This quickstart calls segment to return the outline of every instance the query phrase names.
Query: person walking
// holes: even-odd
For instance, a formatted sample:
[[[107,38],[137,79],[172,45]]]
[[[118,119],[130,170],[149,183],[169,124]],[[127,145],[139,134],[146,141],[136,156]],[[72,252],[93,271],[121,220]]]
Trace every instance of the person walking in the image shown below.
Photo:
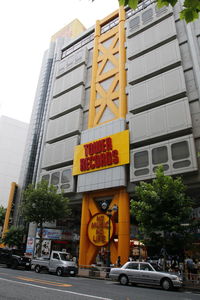
[[[117,262],[117,267],[121,267],[121,258],[122,257],[118,256],[117,260],[116,264]]]

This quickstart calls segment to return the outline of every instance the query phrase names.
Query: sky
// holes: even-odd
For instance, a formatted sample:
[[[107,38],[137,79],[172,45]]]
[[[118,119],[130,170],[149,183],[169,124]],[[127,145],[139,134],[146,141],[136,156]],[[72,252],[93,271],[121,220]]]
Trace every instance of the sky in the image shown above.
[[[41,66],[43,56],[44,52],[49,46],[51,36],[77,17],[85,27],[88,28],[94,25],[97,19],[102,19],[118,8],[118,0],[96,0],[93,2],[90,0],[2,0],[0,3],[0,34],[1,38],[0,55],[0,116],[3,115],[28,123],[30,122],[31,113]]]

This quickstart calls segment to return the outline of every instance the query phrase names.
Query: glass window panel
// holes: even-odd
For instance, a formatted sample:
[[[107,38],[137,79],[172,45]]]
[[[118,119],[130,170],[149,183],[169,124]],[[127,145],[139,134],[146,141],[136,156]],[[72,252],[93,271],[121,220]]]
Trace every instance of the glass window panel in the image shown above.
[[[130,269],[137,270],[139,269],[139,264],[137,263],[129,263],[127,267],[126,268],[126,269]]]
[[[148,264],[147,264],[143,263],[145,264],[140,264],[140,270],[149,271],[153,271],[152,267]]]
[[[149,173],[149,169],[146,168],[144,169],[137,170],[134,172],[135,176],[139,176],[148,174]]]
[[[140,151],[142,152],[138,152],[134,154],[134,167],[136,168],[140,168],[147,167],[149,164],[148,151]]]
[[[177,162],[173,164],[173,166],[175,169],[182,168],[190,166],[191,162],[189,160],[185,160],[183,161]]]
[[[139,27],[140,19],[138,15],[137,17],[136,17],[129,21],[129,25],[130,29],[134,30],[135,29]]]
[[[161,146],[163,147],[154,148],[152,151],[152,160],[153,164],[159,164],[164,163],[168,161],[168,157],[167,148],[166,146]]]
[[[153,9],[152,8],[147,10],[142,14],[142,18],[143,24],[145,24],[153,20]]]
[[[187,141],[183,141],[181,142],[172,144],[171,148],[172,154],[172,158],[173,160],[177,160],[184,159],[189,157],[189,150],[188,143]]]
[[[43,175],[41,179],[42,180],[49,182],[49,176],[50,178],[49,174],[45,174],[47,175]]]
[[[71,181],[71,169],[66,169],[68,170],[64,170],[62,173],[61,178],[61,183],[67,183]]]
[[[64,189],[62,190],[69,189],[70,188],[70,184],[64,184],[60,186],[61,190]]]
[[[51,184],[55,185],[59,184],[59,180],[60,174],[59,172],[56,172],[52,174],[51,177]]]

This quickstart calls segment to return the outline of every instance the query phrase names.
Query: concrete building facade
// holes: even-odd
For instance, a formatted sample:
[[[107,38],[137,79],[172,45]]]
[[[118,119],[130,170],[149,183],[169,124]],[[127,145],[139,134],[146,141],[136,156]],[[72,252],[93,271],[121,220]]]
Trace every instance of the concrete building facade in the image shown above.
[[[45,111],[42,115],[41,143],[38,149],[37,164],[34,168],[34,182],[44,179],[55,186],[69,198],[74,212],[73,218],[65,224],[47,224],[46,229],[49,233],[59,234],[59,239],[46,238],[54,249],[70,249],[77,255],[79,250],[79,263],[83,265],[91,264],[100,250],[110,242],[111,262],[115,262],[118,255],[124,263],[129,255],[130,238],[129,203],[134,194],[134,188],[142,180],[149,180],[155,177],[155,170],[158,165],[163,165],[166,175],[182,175],[189,188],[189,192],[196,202],[194,213],[198,215],[200,204],[200,81],[200,20],[187,25],[179,17],[181,1],[173,8],[169,7],[157,8],[153,2],[148,0],[141,3],[135,11],[120,9],[104,19],[97,22],[95,27],[88,30],[75,39],[54,49],[57,58],[53,60],[54,67],[48,77],[51,82],[48,88],[48,101],[45,105]],[[28,239],[33,244],[37,241],[36,226],[30,225]],[[113,211],[110,221],[107,212],[117,205],[118,211]],[[105,225],[99,235],[97,233],[100,223]],[[88,226],[97,227],[95,232],[89,231]],[[109,221],[112,233],[107,231]],[[107,203],[107,208],[103,208],[102,203]],[[34,253],[34,246],[29,251]]]
[[[0,147],[0,204],[6,208],[8,204],[9,194],[12,182],[17,182],[19,177],[20,170],[23,158],[25,145],[27,134],[28,128],[28,124],[5,116],[0,116],[0,136],[1,140]]]

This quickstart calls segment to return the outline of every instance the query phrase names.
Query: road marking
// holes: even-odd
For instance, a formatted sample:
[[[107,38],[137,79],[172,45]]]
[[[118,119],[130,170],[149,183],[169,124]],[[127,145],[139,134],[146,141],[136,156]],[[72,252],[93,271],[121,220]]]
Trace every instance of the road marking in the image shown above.
[[[44,284],[57,286],[64,287],[69,287],[73,286],[70,284],[66,284],[58,282],[54,282],[43,280],[31,278],[18,276],[19,277],[14,277],[21,280],[32,282],[35,282]]]
[[[108,298],[100,297],[86,294],[78,293],[70,291],[63,290],[51,288],[33,284],[22,282],[17,281],[3,278],[0,278],[0,280],[3,280],[9,282],[16,283],[20,284],[34,287],[44,289],[55,291],[71,294],[72,294],[84,297],[96,299],[103,300],[114,300],[110,298]]]

